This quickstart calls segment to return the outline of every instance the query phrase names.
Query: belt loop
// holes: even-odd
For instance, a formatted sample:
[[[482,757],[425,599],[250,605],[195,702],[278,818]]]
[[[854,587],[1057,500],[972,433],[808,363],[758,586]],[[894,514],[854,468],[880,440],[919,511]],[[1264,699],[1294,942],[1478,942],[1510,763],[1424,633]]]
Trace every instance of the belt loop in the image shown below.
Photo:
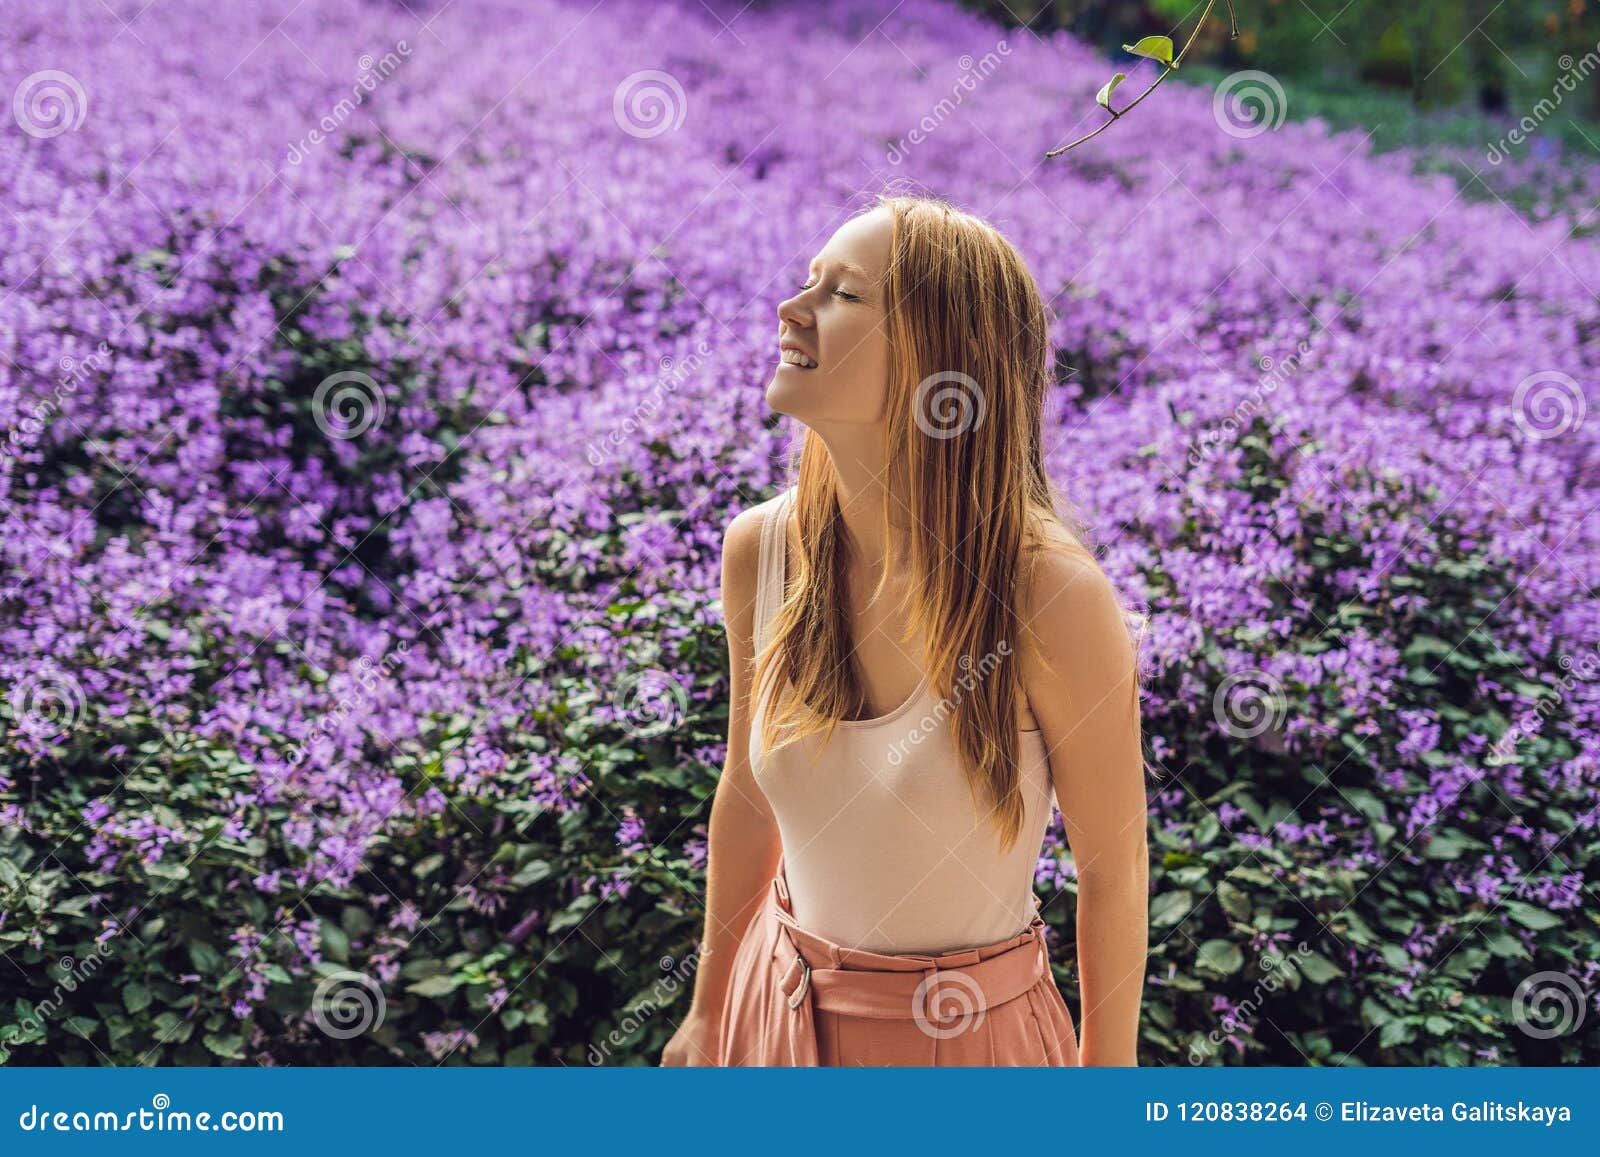
[[[811,974],[810,966],[803,957],[797,954],[796,961],[802,967],[802,975],[800,984],[796,987],[795,991],[787,997],[788,1007],[792,1010],[797,1009],[803,1001],[808,990]]]
[[[786,880],[785,858],[781,855],[773,879],[773,884],[779,899],[787,907],[790,902],[790,895]]]

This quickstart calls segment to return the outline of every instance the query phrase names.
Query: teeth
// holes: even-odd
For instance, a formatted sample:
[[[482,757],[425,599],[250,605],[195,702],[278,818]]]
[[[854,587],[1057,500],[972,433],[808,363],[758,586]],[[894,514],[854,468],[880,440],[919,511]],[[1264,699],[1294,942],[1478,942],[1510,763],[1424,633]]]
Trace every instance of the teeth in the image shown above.
[[[806,368],[815,368],[818,363],[795,350],[781,350],[780,355],[780,360],[785,363]]]

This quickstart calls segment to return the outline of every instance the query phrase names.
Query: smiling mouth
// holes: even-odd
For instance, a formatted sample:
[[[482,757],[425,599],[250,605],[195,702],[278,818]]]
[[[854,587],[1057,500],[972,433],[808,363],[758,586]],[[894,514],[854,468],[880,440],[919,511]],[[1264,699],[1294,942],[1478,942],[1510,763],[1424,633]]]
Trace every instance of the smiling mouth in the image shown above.
[[[796,351],[784,350],[780,352],[779,363],[780,367],[784,367],[807,370],[816,368],[818,364]]]

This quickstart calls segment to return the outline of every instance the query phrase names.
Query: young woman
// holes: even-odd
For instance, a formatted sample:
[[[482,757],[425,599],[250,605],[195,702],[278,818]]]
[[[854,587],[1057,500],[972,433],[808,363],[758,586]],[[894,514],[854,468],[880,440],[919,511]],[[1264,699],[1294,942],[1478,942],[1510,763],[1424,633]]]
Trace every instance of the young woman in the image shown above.
[[[727,760],[710,816],[706,929],[691,1010],[663,1054],[663,1065],[1134,1065],[1147,944],[1147,821],[1135,646],[1115,592],[1076,528],[1063,525],[1042,460],[1042,413],[1053,361],[1042,295],[1015,248],[990,226],[935,199],[885,195],[834,233],[794,295],[778,306],[780,361],[766,394],[770,405],[807,426],[794,486],[731,521],[722,564],[733,690]],[[1076,866],[1082,1041],[1051,974],[1033,878],[1053,805],[1059,806]]]

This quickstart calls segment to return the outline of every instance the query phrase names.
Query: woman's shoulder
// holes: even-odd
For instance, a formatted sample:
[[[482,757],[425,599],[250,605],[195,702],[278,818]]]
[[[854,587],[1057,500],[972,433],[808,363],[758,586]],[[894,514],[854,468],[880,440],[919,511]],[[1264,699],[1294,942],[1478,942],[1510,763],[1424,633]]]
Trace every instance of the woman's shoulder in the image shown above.
[[[1031,586],[1041,583],[1048,585],[1071,581],[1093,581],[1095,576],[1105,577],[1093,551],[1077,532],[1052,511],[1034,511],[1025,534],[1022,574]]]
[[[722,598],[725,620],[731,628],[736,627],[747,636],[753,623],[757,584],[759,580],[760,550],[765,527],[769,519],[778,513],[785,492],[780,491],[777,495],[739,510],[732,516],[724,530],[722,556]]]
[[[725,563],[730,554],[736,556],[736,561],[748,563],[752,573],[757,560],[764,529],[770,519],[778,514],[788,491],[781,491],[776,495],[738,510],[729,521],[724,531],[724,557]]]
[[[1091,654],[1106,655],[1132,640],[1131,617],[1116,587],[1090,547],[1067,526],[1054,518],[1040,517],[1019,575],[1017,613],[1025,634],[1047,653],[1063,656]]]

